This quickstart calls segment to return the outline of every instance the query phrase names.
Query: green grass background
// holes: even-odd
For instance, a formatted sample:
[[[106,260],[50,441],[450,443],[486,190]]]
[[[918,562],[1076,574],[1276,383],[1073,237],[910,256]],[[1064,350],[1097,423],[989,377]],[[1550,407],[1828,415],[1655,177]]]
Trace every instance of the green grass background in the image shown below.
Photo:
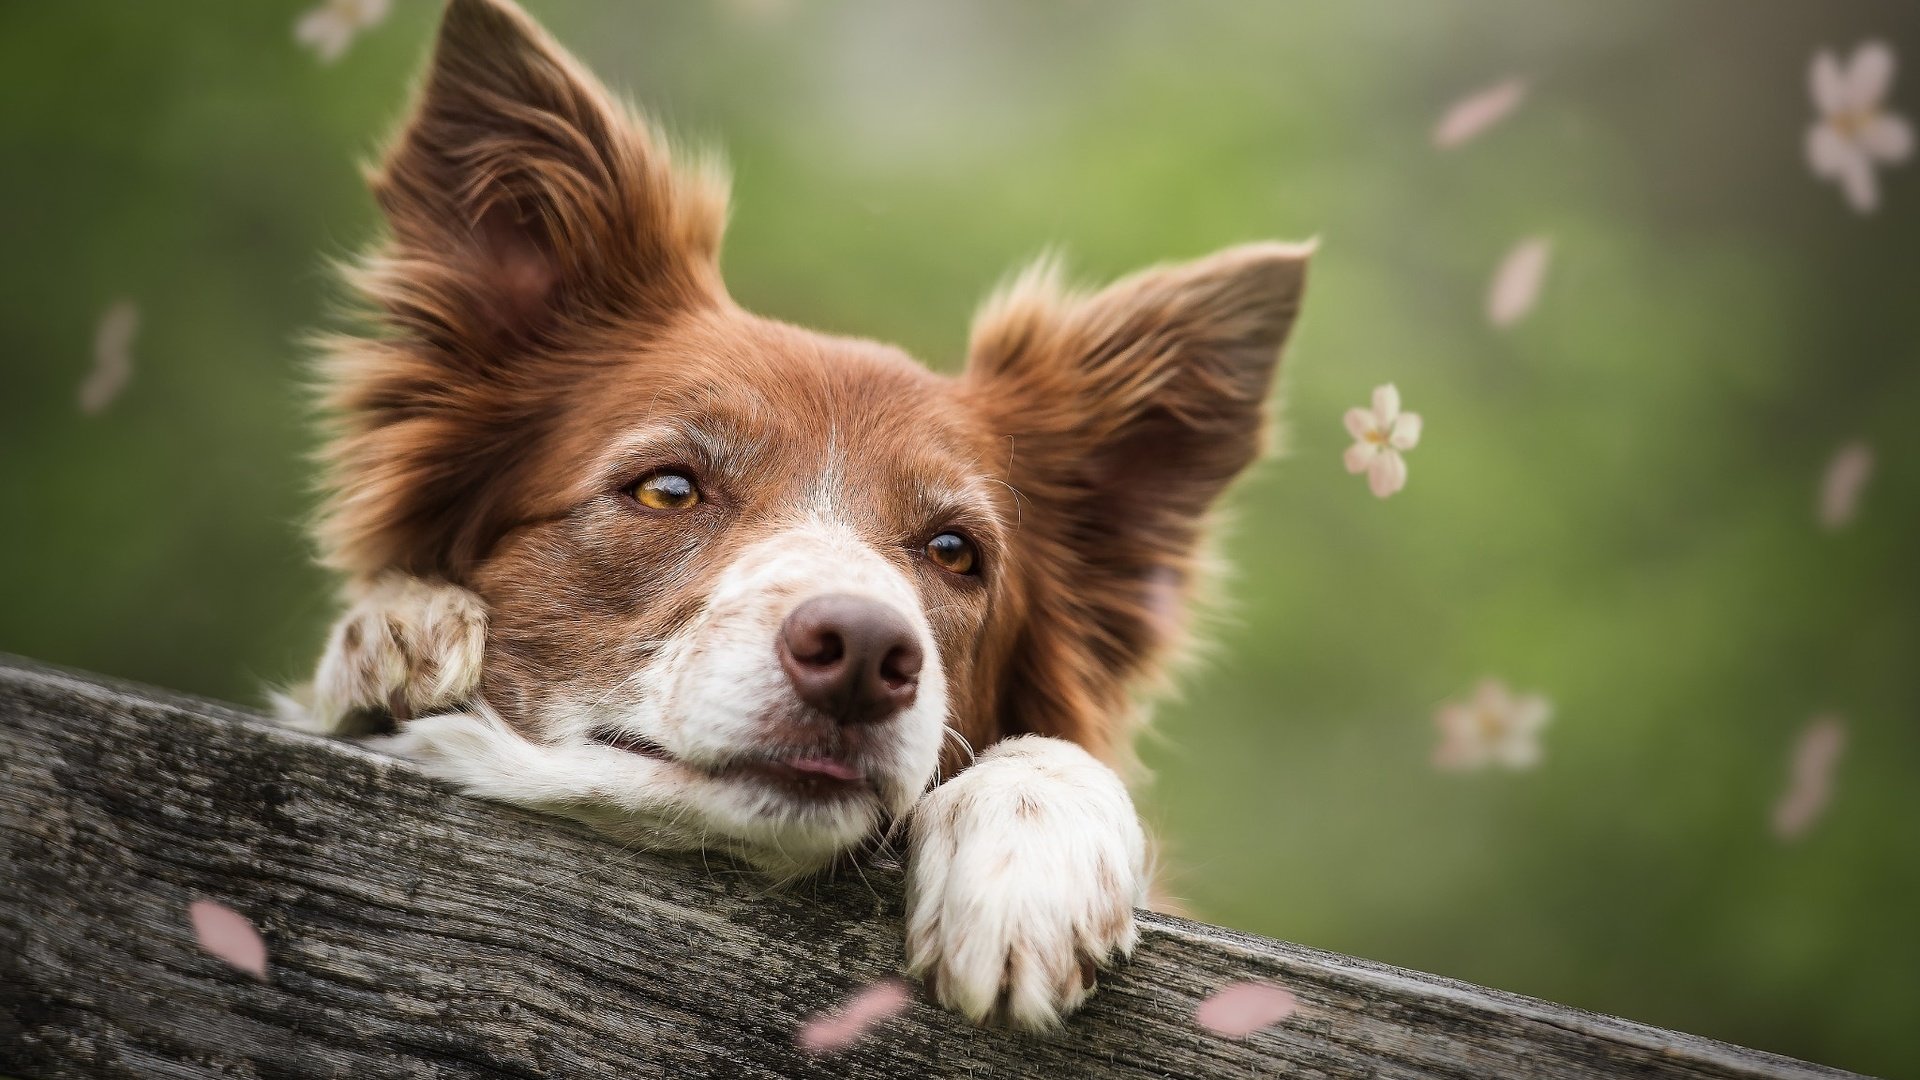
[[[738,178],[726,270],[747,306],[827,329],[896,340],[950,369],[975,302],[1004,271],[1052,244],[1091,280],[1254,237],[1323,237],[1310,299],[1284,377],[1289,452],[1237,489],[1227,554],[1236,568],[1210,660],[1159,715],[1143,801],[1197,914],[1239,927],[1872,1072],[1920,1076],[1920,628],[1917,624],[1920,186],[1912,168],[1887,173],[1883,212],[1863,219],[1809,174],[1801,153],[1812,52],[1876,36],[1920,50],[1920,9],[1890,0],[1630,0],[1609,4],[1372,0],[1324,4],[855,1],[812,4],[534,0],[533,10],[604,75],[682,131],[726,147]],[[435,3],[395,0],[394,15],[327,68],[291,41],[301,4],[10,4],[0,7],[0,357],[0,649],[246,701],[311,661],[332,606],[298,527],[311,503],[296,335],[323,322],[331,290],[322,259],[354,251],[377,227],[353,166],[388,128],[430,32]],[[1432,707],[1491,673],[1556,702],[1542,767],[1521,774],[1441,775],[1430,769]],[[1381,503],[1341,469],[1341,412],[1390,379],[1428,423],[1405,493]],[[1797,731],[1827,709],[1845,716],[1851,735],[1829,812],[1800,843],[1781,843],[1767,827]],[[75,408],[99,314],[121,296],[141,306],[133,382],[102,416]],[[1510,332],[1487,326],[1483,294],[1501,253],[1535,233],[1553,237],[1554,265],[1538,310]],[[1510,74],[1531,78],[1534,92],[1514,119],[1462,151],[1434,152],[1427,133],[1449,100]],[[1834,449],[1866,438],[1880,460],[1855,526],[1827,535],[1812,520],[1816,483]],[[1920,89],[1905,81],[1895,107],[1920,114]]]

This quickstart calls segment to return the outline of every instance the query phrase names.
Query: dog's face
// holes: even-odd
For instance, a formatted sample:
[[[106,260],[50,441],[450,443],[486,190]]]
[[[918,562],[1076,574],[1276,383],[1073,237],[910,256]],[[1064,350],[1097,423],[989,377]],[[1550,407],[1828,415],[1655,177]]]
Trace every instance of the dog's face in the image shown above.
[[[726,295],[716,266],[726,199],[712,172],[675,170],[662,145],[505,0],[453,0],[419,102],[373,183],[394,235],[356,276],[384,320],[380,337],[337,341],[329,359],[330,402],[343,423],[331,448],[335,494],[322,538],[335,565],[358,574],[397,568],[473,588],[491,607],[485,701],[562,782],[541,798],[657,843],[730,848],[769,867],[817,867],[907,809],[945,765],[963,766],[967,748],[1020,732],[1070,737],[1109,759],[1123,752],[1129,689],[1177,640],[1208,506],[1259,450],[1263,400],[1300,296],[1306,249],[1267,243],[1140,275],[1093,295],[1068,294],[1045,266],[1014,283],[980,314],[965,373],[943,378],[890,347],[807,332],[743,312]]]
[[[556,401],[547,437],[529,447],[530,517],[509,524],[471,571],[471,583],[494,611],[485,682],[487,700],[529,738],[587,748],[663,795],[661,814],[723,837],[764,836],[807,862],[847,847],[908,807],[933,777],[956,685],[967,685],[999,584],[1009,525],[977,425],[955,402],[948,386],[903,356],[879,347],[824,338],[722,309],[689,317],[668,330],[625,330],[618,356],[598,355]]]

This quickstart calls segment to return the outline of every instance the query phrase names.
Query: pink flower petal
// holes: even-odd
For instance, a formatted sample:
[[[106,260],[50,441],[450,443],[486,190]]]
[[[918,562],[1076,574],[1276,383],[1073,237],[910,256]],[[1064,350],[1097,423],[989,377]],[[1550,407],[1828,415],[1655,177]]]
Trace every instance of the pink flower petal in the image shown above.
[[[1432,144],[1439,149],[1454,149],[1483,134],[1513,113],[1525,98],[1528,87],[1525,79],[1511,78],[1470,94],[1451,105],[1432,131]]]
[[[1805,146],[1808,163],[1815,176],[1824,179],[1832,179],[1844,174],[1852,160],[1862,155],[1862,149],[1843,136],[1830,122],[1819,121],[1808,130]]]
[[[1403,451],[1413,449],[1418,443],[1423,431],[1423,420],[1418,413],[1404,412],[1399,415],[1388,443],[1394,448]]]
[[[1814,102],[1821,113],[1828,115],[1848,109],[1846,78],[1836,57],[1831,51],[1822,50],[1814,56],[1809,73],[1810,89]]]
[[[1497,327],[1511,326],[1527,315],[1536,304],[1550,263],[1551,243],[1547,237],[1533,237],[1522,241],[1509,251],[1498,267],[1490,285],[1487,302],[1487,314],[1491,323]]]
[[[249,921],[233,909],[211,900],[201,899],[190,904],[189,913],[199,944],[203,950],[233,967],[262,981],[266,980],[267,949],[264,941]]]
[[[1221,989],[1202,1002],[1195,1011],[1195,1020],[1198,1025],[1214,1034],[1229,1038],[1242,1038],[1286,1019],[1297,1011],[1298,1001],[1291,992],[1273,985],[1254,982],[1238,982]]]
[[[1879,204],[1879,187],[1871,160],[1862,152],[1848,162],[1839,176],[1848,204],[1858,213],[1865,215],[1876,211]]]
[[[874,1026],[898,1013],[908,1005],[911,999],[911,992],[905,983],[897,979],[889,979],[871,985],[847,1000],[837,1012],[816,1017],[805,1024],[796,1036],[801,1048],[814,1053],[832,1052],[852,1044]]]
[[[1773,820],[1774,833],[1782,840],[1794,840],[1805,834],[1825,808],[1830,798],[1834,773],[1846,741],[1845,726],[1838,717],[1826,716],[1814,720],[1803,731],[1792,756],[1789,783],[1786,791],[1776,805]]]
[[[1369,435],[1379,430],[1372,411],[1356,407],[1347,410],[1343,417],[1343,423],[1350,436],[1356,440],[1364,440]]]
[[[1842,446],[1831,459],[1823,475],[1820,488],[1817,514],[1820,524],[1829,531],[1839,530],[1852,522],[1857,515],[1860,499],[1874,468],[1874,456],[1870,447],[1862,441],[1855,441]]]
[[[1883,113],[1876,115],[1861,128],[1858,137],[1860,146],[1875,160],[1892,164],[1904,162],[1912,155],[1914,141],[1912,129],[1904,119],[1898,116]]]
[[[84,414],[97,415],[108,407],[129,381],[133,364],[131,346],[139,326],[140,316],[138,307],[131,300],[122,300],[113,304],[104,312],[96,326],[93,350],[93,365],[79,392],[79,407]]]
[[[1382,449],[1367,466],[1367,471],[1370,491],[1378,498],[1388,498],[1403,489],[1407,483],[1408,471],[1404,458],[1397,452],[1391,449]]]
[[[1855,51],[1845,74],[1845,104],[1851,109],[1864,111],[1873,109],[1883,102],[1892,86],[1897,65],[1893,48],[1885,41],[1871,40],[1861,44]]]
[[[1373,418],[1378,431],[1391,431],[1401,411],[1401,398],[1396,386],[1392,382],[1374,388],[1371,400]]]
[[[1356,442],[1343,453],[1343,462],[1346,469],[1350,474],[1358,474],[1367,470],[1377,455],[1383,452],[1383,448],[1375,444],[1364,442]]]

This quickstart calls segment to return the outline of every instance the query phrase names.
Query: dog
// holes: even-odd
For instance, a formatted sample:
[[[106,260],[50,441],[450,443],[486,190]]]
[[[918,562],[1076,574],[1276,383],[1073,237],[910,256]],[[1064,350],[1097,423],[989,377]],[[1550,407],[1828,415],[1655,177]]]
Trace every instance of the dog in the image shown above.
[[[370,178],[388,237],[346,273],[370,327],[322,343],[327,498],[316,531],[325,564],[346,577],[348,605],[291,720],[333,734],[365,734],[467,792],[578,818],[640,848],[725,851],[778,881],[801,878],[886,841],[905,823],[908,967],[941,1003],[975,1021],[1045,1030],[1076,1009],[1136,943],[1135,910],[1148,896],[1147,842],[1123,780],[1139,706],[1181,647],[1217,498],[1262,453],[1271,383],[1301,301],[1311,244],[1256,243],[1136,274],[1095,293],[1071,289],[1047,260],[1012,278],[976,315],[964,371],[945,377],[886,344],[819,334],[745,312],[729,298],[717,266],[729,194],[720,168],[675,153],[510,0],[450,0],[412,110]]]

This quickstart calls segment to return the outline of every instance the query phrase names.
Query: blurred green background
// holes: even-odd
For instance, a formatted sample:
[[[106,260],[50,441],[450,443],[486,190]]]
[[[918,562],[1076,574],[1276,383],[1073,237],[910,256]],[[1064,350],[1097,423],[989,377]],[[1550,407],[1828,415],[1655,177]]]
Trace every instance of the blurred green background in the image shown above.
[[[1159,717],[1144,802],[1195,914],[1255,931],[1871,1072],[1920,1076],[1920,626],[1917,622],[1920,187],[1911,168],[1886,172],[1883,208],[1863,218],[1804,163],[1810,57],[1872,37],[1920,48],[1920,7],[1897,1],[1646,0],[1601,4],[1365,0],[1342,4],[531,1],[529,7],[603,75],[684,132],[726,147],[736,170],[736,213],[725,260],[734,292],[749,307],[826,329],[897,340],[944,368],[960,358],[970,310],[1001,273],[1050,244],[1089,279],[1251,238],[1323,236],[1324,248],[1284,383],[1289,451],[1238,489],[1219,647]],[[333,606],[299,528],[312,502],[297,334],[325,322],[334,291],[322,261],[356,250],[378,227],[355,170],[396,116],[438,5],[402,0],[330,67],[292,40],[304,3],[0,5],[0,193],[7,250],[0,290],[0,649],[249,702],[311,661]],[[1433,708],[1492,674],[1556,703],[1538,769],[1460,775],[1432,768]],[[1427,424],[1406,491],[1383,503],[1341,468],[1342,412],[1391,379]],[[1829,710],[1850,729],[1829,810],[1799,841],[1780,841],[1768,825],[1798,732]],[[1533,234],[1552,237],[1554,262],[1537,310],[1510,330],[1487,324],[1486,284],[1503,251]],[[101,314],[123,297],[141,312],[129,385],[97,416],[77,408]],[[1511,75],[1533,92],[1510,120],[1461,149],[1438,152],[1428,135],[1452,99]],[[1852,527],[1823,532],[1812,511],[1826,461],[1851,439],[1866,439],[1879,462]],[[1920,113],[1912,81],[1895,84],[1894,108]]]

